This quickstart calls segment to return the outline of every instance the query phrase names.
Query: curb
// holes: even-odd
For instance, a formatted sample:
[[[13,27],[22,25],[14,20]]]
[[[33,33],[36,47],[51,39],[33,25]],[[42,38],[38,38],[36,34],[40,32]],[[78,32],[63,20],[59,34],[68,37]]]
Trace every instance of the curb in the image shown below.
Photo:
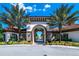
[[[16,44],[18,45],[0,45],[0,47],[29,47],[27,46],[31,47],[30,46],[34,47],[35,46],[40,47],[38,46],[44,47],[48,47],[53,48],[54,47],[59,48],[57,47],[62,48],[68,48],[79,49],[79,47],[72,46],[68,46],[58,45],[31,45],[27,44],[29,45],[25,44],[20,44],[22,45]]]
[[[52,47],[57,47],[64,48],[68,48],[79,49],[79,47],[72,46],[68,46],[58,45],[49,45]],[[49,46],[48,44],[47,46]]]

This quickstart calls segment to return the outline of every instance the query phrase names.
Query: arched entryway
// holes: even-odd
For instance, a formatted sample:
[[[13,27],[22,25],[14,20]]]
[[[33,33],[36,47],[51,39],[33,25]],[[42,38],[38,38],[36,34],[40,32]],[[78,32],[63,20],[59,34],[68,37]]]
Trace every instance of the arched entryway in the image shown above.
[[[44,26],[40,25],[37,25],[33,28],[32,33],[33,43],[40,44],[44,44],[46,41],[46,28]]]
[[[44,43],[44,29],[40,28],[36,28],[34,31],[34,42],[39,44]]]

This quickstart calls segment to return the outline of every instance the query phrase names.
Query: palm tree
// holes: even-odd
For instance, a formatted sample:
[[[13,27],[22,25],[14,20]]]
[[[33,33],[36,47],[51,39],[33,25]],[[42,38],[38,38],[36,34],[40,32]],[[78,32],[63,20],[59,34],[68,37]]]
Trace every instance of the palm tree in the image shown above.
[[[52,26],[58,27],[59,31],[59,38],[60,36],[59,41],[60,43],[61,39],[62,26],[68,24],[66,25],[74,24],[75,21],[79,19],[79,16],[76,15],[79,14],[79,11],[72,12],[72,11],[74,7],[74,5],[70,5],[70,6],[67,4],[63,4],[58,8],[56,9],[48,20],[49,20],[48,23],[51,27]]]
[[[20,39],[21,32],[21,28],[22,30],[25,26],[26,28],[26,23],[28,23],[29,22],[28,17],[27,13],[26,15],[26,10],[22,9],[24,8],[19,9],[19,4],[15,4],[17,5],[15,6],[11,4],[11,8],[8,8],[3,5],[2,6],[6,11],[8,13],[2,12],[0,15],[0,17],[3,22],[7,23],[11,26],[13,27],[11,28],[16,27],[18,28],[19,35],[19,39],[18,40]],[[12,30],[13,30],[13,29],[12,28]]]

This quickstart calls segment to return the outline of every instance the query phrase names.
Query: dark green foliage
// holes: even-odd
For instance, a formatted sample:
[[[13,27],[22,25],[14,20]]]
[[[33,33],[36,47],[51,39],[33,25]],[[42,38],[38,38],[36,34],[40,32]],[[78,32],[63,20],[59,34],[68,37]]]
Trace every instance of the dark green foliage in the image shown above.
[[[64,38],[64,41],[70,41],[71,43],[72,39]]]

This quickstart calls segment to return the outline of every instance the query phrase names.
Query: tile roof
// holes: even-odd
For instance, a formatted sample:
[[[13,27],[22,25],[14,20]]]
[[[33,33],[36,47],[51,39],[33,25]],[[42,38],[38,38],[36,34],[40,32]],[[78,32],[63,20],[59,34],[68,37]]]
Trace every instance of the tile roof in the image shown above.
[[[69,31],[77,31],[78,30],[79,32],[79,24],[70,24],[72,25],[67,25],[63,26],[62,31],[62,32]],[[11,31],[11,28],[4,29],[4,32],[18,32],[18,29],[14,27]],[[59,30],[56,26],[56,28],[50,28],[49,30],[53,32],[59,32]],[[23,31],[22,29],[21,31]],[[24,30],[24,32],[25,32],[25,31]]]
[[[79,24],[70,24],[72,25],[67,25],[63,26],[62,31],[69,31],[67,30],[72,31],[72,30],[76,31],[76,29],[79,29]],[[53,28],[49,30],[53,31],[59,31],[59,29],[57,28]]]

